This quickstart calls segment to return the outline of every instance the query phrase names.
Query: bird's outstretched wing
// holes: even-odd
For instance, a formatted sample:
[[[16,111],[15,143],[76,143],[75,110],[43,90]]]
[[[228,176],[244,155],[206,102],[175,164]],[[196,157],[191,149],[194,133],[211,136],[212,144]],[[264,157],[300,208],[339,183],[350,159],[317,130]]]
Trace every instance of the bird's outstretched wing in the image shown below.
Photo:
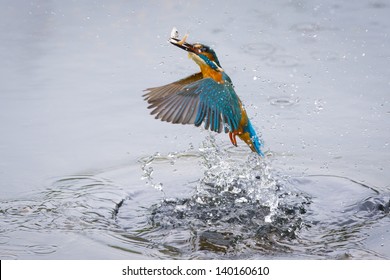
[[[204,122],[205,128],[216,132],[220,132],[224,129],[225,132],[237,130],[241,119],[241,104],[231,84],[227,82],[223,84],[217,82],[210,78],[202,79],[201,73],[198,73],[178,81],[164,86],[147,89],[149,92],[144,95],[150,105],[148,108],[153,109],[152,114],[156,114],[156,118],[165,121],[173,123],[192,124],[199,126]]]
[[[148,102],[148,103],[152,104],[157,100],[173,94],[178,92],[179,91],[185,86],[199,80],[203,78],[203,73],[199,72],[182,79],[166,85],[158,87],[150,88],[146,89],[147,93],[143,95]]]

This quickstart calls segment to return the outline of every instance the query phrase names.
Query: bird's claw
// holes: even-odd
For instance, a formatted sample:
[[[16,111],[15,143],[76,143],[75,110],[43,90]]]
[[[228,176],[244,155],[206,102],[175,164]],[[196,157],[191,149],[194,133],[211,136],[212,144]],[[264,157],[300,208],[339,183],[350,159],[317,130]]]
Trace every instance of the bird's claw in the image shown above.
[[[239,133],[235,132],[229,132],[229,137],[231,141],[232,144],[237,147],[237,144],[236,135]]]

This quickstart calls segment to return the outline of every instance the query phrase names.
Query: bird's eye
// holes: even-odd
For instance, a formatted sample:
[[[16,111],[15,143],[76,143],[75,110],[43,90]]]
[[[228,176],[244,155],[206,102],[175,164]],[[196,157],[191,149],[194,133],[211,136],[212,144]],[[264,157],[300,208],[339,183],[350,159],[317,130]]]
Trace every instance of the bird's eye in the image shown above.
[[[202,52],[206,52],[208,51],[208,47],[201,44],[195,44],[194,46],[198,51]]]

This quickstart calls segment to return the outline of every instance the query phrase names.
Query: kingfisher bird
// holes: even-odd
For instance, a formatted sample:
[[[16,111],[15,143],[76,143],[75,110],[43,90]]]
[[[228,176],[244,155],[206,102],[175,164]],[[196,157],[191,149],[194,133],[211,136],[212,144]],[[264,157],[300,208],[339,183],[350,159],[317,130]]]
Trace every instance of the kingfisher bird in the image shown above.
[[[222,67],[214,50],[210,47],[204,44],[199,43],[191,44],[186,41],[188,34],[179,40],[177,30],[174,29],[171,34],[170,43],[188,52],[188,56],[194,60],[200,68],[200,72],[191,75],[185,78],[163,86],[145,89],[148,92],[143,95],[144,99],[149,103],[148,109],[152,109],[151,113],[157,119],[176,124],[193,124],[198,127],[203,123],[205,128],[218,133],[224,132],[228,133],[232,144],[237,147],[236,135],[250,147],[252,151],[262,156],[265,156],[261,150],[262,142],[257,135],[248,117],[242,102],[235,92],[233,84],[231,80]]]

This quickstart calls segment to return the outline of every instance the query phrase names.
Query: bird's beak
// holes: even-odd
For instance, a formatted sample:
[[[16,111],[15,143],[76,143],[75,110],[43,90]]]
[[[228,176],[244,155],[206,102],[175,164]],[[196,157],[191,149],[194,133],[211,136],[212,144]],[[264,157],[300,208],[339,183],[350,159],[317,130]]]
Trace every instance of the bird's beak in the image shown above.
[[[184,36],[183,39],[179,40],[178,38],[170,38],[169,42],[174,45],[188,52],[195,53],[195,49],[193,45],[185,41],[187,37],[188,36]]]

